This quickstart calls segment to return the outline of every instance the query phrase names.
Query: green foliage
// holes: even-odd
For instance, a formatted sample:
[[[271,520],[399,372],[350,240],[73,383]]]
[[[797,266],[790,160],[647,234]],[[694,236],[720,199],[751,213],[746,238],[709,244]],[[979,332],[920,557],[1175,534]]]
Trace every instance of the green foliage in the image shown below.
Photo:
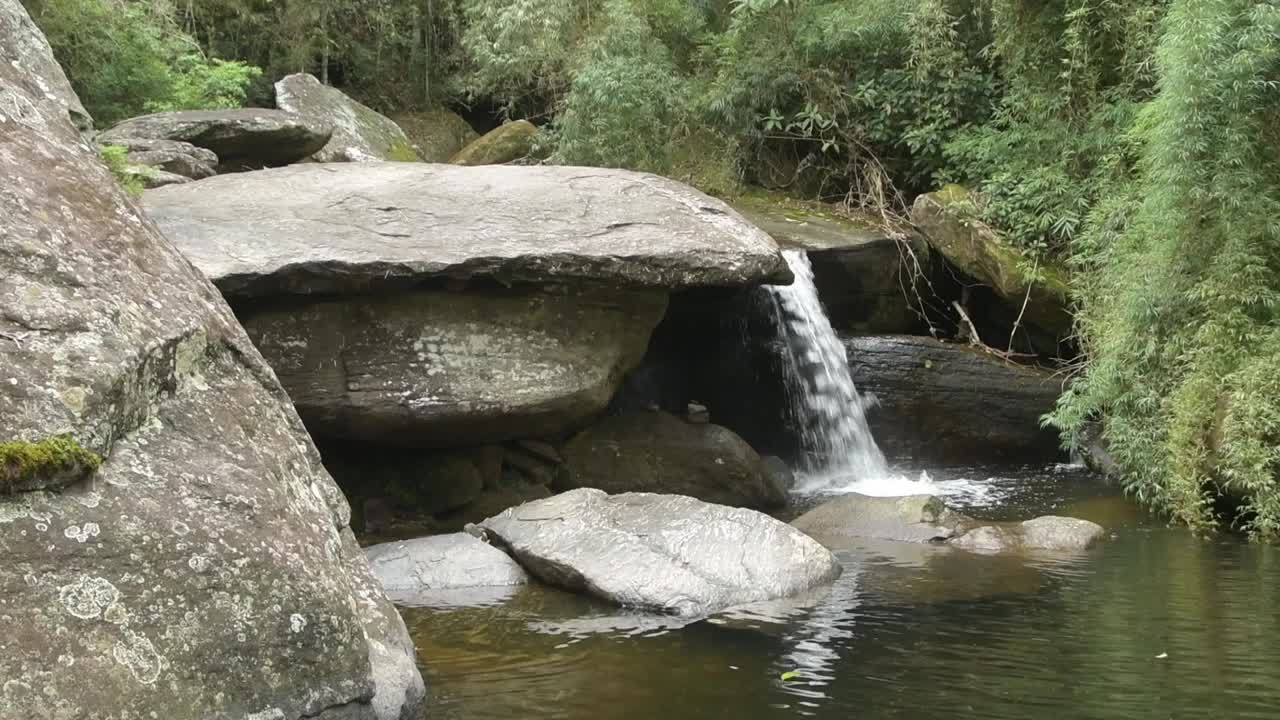
[[[140,197],[144,188],[142,180],[133,167],[129,163],[127,159],[127,148],[119,146],[105,145],[99,148],[100,155],[106,165],[123,189],[130,195],[134,197]]]
[[[100,456],[84,448],[70,436],[61,435],[43,439],[36,442],[14,440],[0,443],[0,495],[54,487],[61,487],[91,475],[100,467],[102,460]]]

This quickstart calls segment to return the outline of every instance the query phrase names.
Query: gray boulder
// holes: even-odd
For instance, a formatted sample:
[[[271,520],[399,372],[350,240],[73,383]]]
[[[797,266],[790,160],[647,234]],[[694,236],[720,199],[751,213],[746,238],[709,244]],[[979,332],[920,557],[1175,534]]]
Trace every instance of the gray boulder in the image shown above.
[[[0,634],[1,717],[8,718],[134,717],[407,719],[421,716],[424,690],[404,624],[372,576],[348,528],[348,505],[325,470],[285,394],[214,288],[144,219],[69,121],[64,104],[47,102],[29,68],[53,65],[52,58],[24,57],[21,63],[0,62],[0,174],[8,179],[0,206],[0,454],[24,458],[9,489],[30,488],[21,475],[45,479],[35,492],[0,492],[0,612],[9,631]],[[11,18],[24,16],[16,0],[0,0],[0,48],[16,47]]]
[[[688,495],[707,502],[764,509],[784,506],[787,500],[786,487],[778,482],[778,476],[767,471],[761,458],[746,442],[726,428],[705,423],[690,423],[661,411],[639,411],[609,417],[589,427],[566,444],[563,451],[567,468],[566,487],[596,487],[609,493],[642,492]]]
[[[775,242],[721,202],[671,180],[630,171],[565,167],[463,167],[417,163],[351,163],[332,165],[306,164],[258,172],[222,175],[191,186],[169,187],[146,193],[143,204],[162,229],[225,294],[233,298],[288,293],[333,293],[402,286],[431,278],[493,278],[505,283],[590,281],[647,287],[736,286],[791,280]]]
[[[143,188],[150,189],[172,185],[190,183],[192,178],[182,175],[168,172],[144,165],[128,165],[125,169],[126,173],[140,181]]]
[[[985,525],[971,529],[947,541],[954,547],[975,552],[992,553],[1004,553],[1033,551],[1048,552],[1078,552],[1088,549],[1105,535],[1104,527],[1090,521],[1068,517],[1044,516],[1019,523],[1004,523]]]
[[[946,461],[963,461],[975,458],[1050,461],[1060,456],[1058,434],[1041,426],[1041,417],[1052,411],[1062,390],[1062,380],[1048,373],[1008,363],[964,345],[942,343],[931,338],[908,336],[867,336],[846,339],[845,345],[855,383],[861,392],[875,395],[876,403],[868,412],[868,422],[877,440],[888,454]]]
[[[450,164],[472,166],[509,163],[528,157],[534,152],[535,139],[538,132],[537,127],[525,119],[506,123],[471,142],[449,159]]]
[[[255,168],[285,165],[307,158],[325,146],[332,133],[332,127],[310,118],[274,109],[245,108],[217,110],[186,110],[157,113],[125,120],[99,135],[97,141],[101,144],[122,144],[131,139],[175,140],[188,143],[215,152],[224,167],[232,169]]]
[[[419,158],[404,133],[395,122],[353,99],[337,89],[324,85],[311,74],[297,73],[286,77],[275,83],[277,108],[314,120],[317,124],[333,127],[333,133],[328,143],[311,157],[318,162],[361,162],[377,160],[415,161]]]
[[[149,167],[195,180],[210,177],[216,174],[219,161],[218,157],[214,152],[182,141],[146,138],[124,138],[116,137],[114,143],[104,143],[123,147],[127,150],[126,158],[130,164]]]
[[[491,539],[508,550],[531,573],[550,584],[598,597],[625,606],[683,616],[701,616],[734,606],[795,595],[836,579],[842,567],[831,553],[809,537],[779,521],[755,511],[710,504],[686,496],[631,493],[611,496],[597,489],[582,488],[513,508],[480,523]]]
[[[25,114],[23,106],[32,103],[41,105],[54,104],[69,115],[74,126],[83,133],[93,130],[93,120],[74,91],[63,70],[54,58],[48,41],[19,2],[8,0],[0,3],[0,37],[5,39],[0,45],[0,64],[11,66],[15,70],[7,75],[7,82],[11,84],[0,97],[0,113]]]
[[[455,447],[530,436],[550,436],[578,429],[606,406],[625,373],[641,360],[650,334],[665,309],[665,294],[655,291],[532,289],[506,292],[461,292],[433,291],[321,301],[302,306],[288,305],[241,314],[249,334],[274,368],[312,432],[326,436],[417,447]]]
[[[839,496],[825,502],[792,521],[792,526],[813,537],[829,547],[839,546],[851,538],[864,538],[919,543],[938,542],[954,537],[967,519],[949,510],[941,499],[931,495],[921,495],[897,497],[875,497],[858,494],[848,494]]]
[[[393,599],[402,604],[419,604],[423,595],[435,591],[528,584],[529,578],[523,569],[502,551],[466,533],[456,533],[381,544],[366,548],[365,553],[374,576]]]

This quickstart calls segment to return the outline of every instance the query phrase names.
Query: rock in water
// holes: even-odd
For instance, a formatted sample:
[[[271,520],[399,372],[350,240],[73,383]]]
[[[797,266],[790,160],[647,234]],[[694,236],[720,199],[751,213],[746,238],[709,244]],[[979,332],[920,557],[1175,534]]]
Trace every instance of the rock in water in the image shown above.
[[[1031,551],[1046,552],[1078,552],[1088,549],[1105,535],[1104,527],[1090,521],[1068,517],[1045,516],[1018,523],[999,523],[973,528],[950,540],[948,544],[966,550],[987,553],[1002,553]]]
[[[765,282],[788,283],[791,277],[774,241],[721,202],[672,180],[623,170],[565,167],[463,167],[417,163],[358,163],[330,165],[305,164],[265,171],[223,175],[194,185],[163,188],[144,195],[145,209],[164,231],[228,297],[243,298],[283,294],[359,292],[413,284],[425,279],[491,278],[507,283],[558,283],[581,281],[674,289],[695,286],[742,286]]]
[[[44,490],[0,495],[0,679],[0,717],[7,719],[105,717],[210,718],[350,718],[393,720],[421,717],[424,690],[404,624],[377,584],[348,528],[349,508],[320,461],[282,389],[212,286],[143,218],[68,120],[64,104],[47,99],[29,68],[51,66],[52,58],[23,57],[23,63],[0,63],[0,174],[7,179],[0,204],[0,442],[14,448],[56,450],[58,435],[98,458],[71,484],[46,484]],[[13,34],[35,33],[17,0],[0,0],[0,49],[17,46]],[[64,457],[47,453],[26,472],[68,467]]]
[[[530,572],[550,584],[587,593],[624,606],[685,616],[700,616],[738,605],[790,596],[834,580],[842,572],[839,562],[829,551],[799,531],[758,512],[707,503],[685,496],[632,493],[611,496],[597,489],[582,488],[513,508],[480,523],[494,541],[503,546]]]
[[[322,84],[318,79],[306,72],[286,76],[275,84],[277,107],[334,128],[328,143],[311,157],[318,162],[360,162],[378,160],[412,161],[419,159],[405,134],[395,122],[351,98],[339,90]]]
[[[504,552],[466,533],[455,533],[370,546],[365,552],[371,570],[387,592],[399,602],[411,604],[432,591],[523,585],[529,582],[528,574]]]
[[[534,150],[534,140],[538,131],[534,125],[525,119],[506,123],[473,141],[453,156],[448,162],[457,165],[471,166],[500,164],[509,163],[530,156]]]
[[[841,545],[843,540],[854,538],[865,538],[909,542],[932,542],[945,540],[957,534],[958,526],[967,519],[947,509],[941,498],[928,495],[919,495],[899,497],[875,497],[852,493],[839,496],[827,501],[794,520],[791,524],[829,547]]]
[[[642,411],[613,416],[591,426],[575,437],[564,448],[569,486],[598,488],[613,493],[634,491],[688,495],[707,502],[755,508],[775,508],[786,505],[786,488],[778,483],[775,475],[767,471],[762,460],[748,444],[728,429],[710,424],[691,424],[665,412]]]
[[[220,158],[222,165],[231,169],[256,168],[284,165],[305,159],[323,148],[329,141],[333,128],[309,118],[279,110],[255,108],[217,110],[186,110],[157,113],[125,120],[99,135],[98,144],[123,144],[129,139],[138,138],[181,141],[212,151]]]

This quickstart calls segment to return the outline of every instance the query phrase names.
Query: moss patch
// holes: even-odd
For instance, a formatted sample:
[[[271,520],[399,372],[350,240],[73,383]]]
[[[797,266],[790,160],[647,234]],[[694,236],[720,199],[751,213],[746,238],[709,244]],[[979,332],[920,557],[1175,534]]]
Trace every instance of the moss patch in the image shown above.
[[[17,440],[0,443],[0,495],[44,489],[59,489],[89,477],[101,466],[102,457],[86,449],[70,436],[60,435],[33,442]]]
[[[385,151],[385,159],[390,161],[409,162],[420,162],[421,158],[411,145],[402,141],[397,141]]]

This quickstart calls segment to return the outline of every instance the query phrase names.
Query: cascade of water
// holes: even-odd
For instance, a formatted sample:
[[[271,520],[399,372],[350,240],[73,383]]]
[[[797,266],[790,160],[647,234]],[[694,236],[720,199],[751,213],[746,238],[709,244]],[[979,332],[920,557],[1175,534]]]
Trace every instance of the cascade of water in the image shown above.
[[[783,254],[795,277],[793,285],[769,287],[785,337],[790,379],[788,396],[794,415],[803,420],[802,442],[805,453],[801,468],[803,477],[801,490],[815,492],[846,486],[851,482],[873,481],[891,477],[885,458],[876,444],[865,419],[866,402],[854,385],[845,349],[836,334],[820,301],[811,264],[805,252],[787,249]]]

